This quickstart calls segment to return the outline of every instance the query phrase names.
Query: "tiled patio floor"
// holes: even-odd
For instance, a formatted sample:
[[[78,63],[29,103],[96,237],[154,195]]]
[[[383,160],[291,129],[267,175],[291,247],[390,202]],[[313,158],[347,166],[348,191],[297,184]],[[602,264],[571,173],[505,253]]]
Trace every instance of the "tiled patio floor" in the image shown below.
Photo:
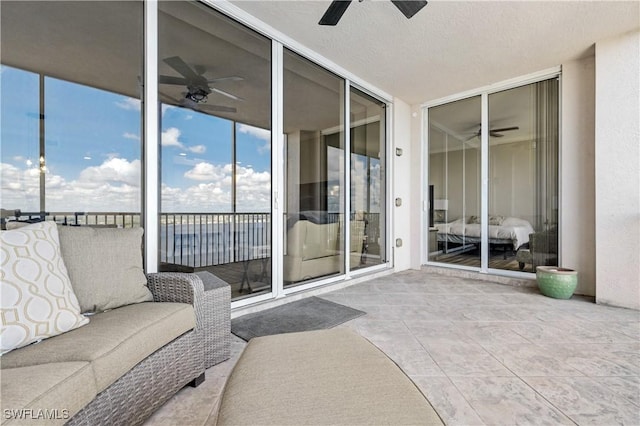
[[[447,425],[553,425],[568,424],[591,425],[640,425],[640,311],[595,305],[591,299],[575,296],[568,301],[551,299],[539,294],[537,289],[517,287],[417,271],[408,271],[380,278],[322,295],[327,299],[366,311],[366,315],[342,325],[351,328],[370,340],[397,362],[422,390]],[[232,359],[208,370],[206,382],[196,389],[186,387],[148,420],[147,425],[196,425],[213,424],[215,405],[226,377],[245,343],[233,335]]]

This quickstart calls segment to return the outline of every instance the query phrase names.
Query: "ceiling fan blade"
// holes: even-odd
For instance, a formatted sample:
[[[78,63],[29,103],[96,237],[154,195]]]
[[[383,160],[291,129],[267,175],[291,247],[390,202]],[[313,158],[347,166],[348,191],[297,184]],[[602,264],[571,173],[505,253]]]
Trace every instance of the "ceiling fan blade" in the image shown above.
[[[426,6],[428,2],[423,0],[391,0],[394,5],[404,14],[407,19],[411,18],[425,6]]]
[[[185,78],[179,77],[168,76],[160,75],[157,81],[161,84],[181,85],[185,85],[187,84],[187,80]]]
[[[168,58],[164,59],[165,64],[166,63],[183,76],[186,80],[196,80],[199,76],[178,56]]]
[[[194,108],[197,109],[212,111],[223,112],[236,113],[237,111],[238,110],[234,107],[230,107],[219,105],[199,104]]]
[[[351,0],[334,0],[327,9],[319,22],[320,26],[321,25],[335,26],[341,18],[344,13],[351,2]]]
[[[236,108],[219,105],[203,104],[199,104],[187,98],[177,99],[171,96],[165,94],[161,94],[161,97],[165,98],[171,101],[174,105],[183,107],[191,109],[196,111],[200,111],[204,110],[213,111],[234,113],[238,112]]]
[[[493,137],[502,137],[505,136],[499,133],[497,133],[494,131],[490,131],[490,136]]]
[[[509,127],[494,129],[489,130],[492,132],[503,132],[508,131],[519,130],[519,127],[517,126],[511,126],[513,127]]]
[[[214,88],[210,88],[212,91],[228,97],[235,100],[243,101],[244,99],[227,92],[220,89]]]
[[[244,78],[237,76],[229,76],[231,77],[226,77],[214,78],[206,81],[209,83],[213,83],[225,81],[242,81],[245,79]]]

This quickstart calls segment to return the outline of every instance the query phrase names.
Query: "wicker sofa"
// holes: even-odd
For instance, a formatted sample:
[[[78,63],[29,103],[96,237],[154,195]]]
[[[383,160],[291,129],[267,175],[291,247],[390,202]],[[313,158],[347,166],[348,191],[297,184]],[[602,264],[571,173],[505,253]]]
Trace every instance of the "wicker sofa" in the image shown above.
[[[4,353],[0,359],[2,379],[2,424],[34,424],[107,425],[139,425],[181,388],[188,384],[196,386],[204,380],[206,344],[213,345],[210,338],[204,338],[211,321],[211,293],[207,294],[200,275],[184,273],[158,273],[143,275],[145,296],[140,300],[90,315],[88,323],[74,329]],[[65,230],[59,234],[62,254],[67,265],[73,265],[69,241],[83,239],[76,249],[87,251],[87,244],[98,244],[106,238],[117,241],[123,230]],[[77,266],[68,266],[72,284],[79,274],[72,272]],[[134,261],[142,268],[141,256]],[[113,271],[114,287],[118,273]],[[81,290],[74,286],[75,293],[82,294]],[[88,232],[93,236],[86,242]],[[3,318],[3,332],[7,329]],[[105,289],[94,289],[98,294]]]

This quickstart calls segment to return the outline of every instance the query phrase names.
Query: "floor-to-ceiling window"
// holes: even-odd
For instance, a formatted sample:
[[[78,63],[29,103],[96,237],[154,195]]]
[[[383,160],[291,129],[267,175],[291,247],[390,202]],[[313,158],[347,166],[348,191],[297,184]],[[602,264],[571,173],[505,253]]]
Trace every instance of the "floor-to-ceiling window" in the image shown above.
[[[558,264],[558,118],[558,78],[547,80],[491,94],[488,98],[488,111],[489,121],[502,130],[489,133],[489,193],[488,202],[490,231],[495,232],[489,237],[507,239],[501,261],[490,262],[489,268],[535,272],[535,266]],[[493,235],[502,231],[504,235]]]
[[[480,138],[481,102],[480,95],[430,108],[428,113],[429,127],[429,186],[431,198],[431,213],[429,233],[429,260],[434,261],[474,267],[480,267],[480,241],[481,237],[480,192]]]
[[[285,184],[286,198],[284,260],[284,287],[293,286],[303,281],[340,274],[345,271],[344,250],[345,203],[344,196],[345,177],[344,170],[344,121],[345,83],[343,79],[285,48],[283,65],[284,71],[284,100],[285,166],[286,180]]]
[[[160,259],[162,270],[209,270],[230,283],[234,299],[271,291],[271,41],[223,15],[201,4],[189,2],[160,2],[158,25],[159,40],[158,63],[159,98],[161,103],[161,174]]]
[[[428,108],[428,194],[430,202],[427,236],[428,261],[491,270],[535,272],[537,265],[558,265],[558,139],[559,101],[558,78],[554,76],[545,80],[484,94],[486,119],[482,119],[482,96],[476,96]],[[486,187],[481,186],[483,169],[486,173]]]
[[[350,167],[350,266],[352,270],[387,262],[386,249],[386,165],[386,104],[352,87],[350,91]]]
[[[66,223],[118,226],[145,226],[146,268],[179,271],[211,270],[231,284],[234,300],[256,295],[267,299],[269,291],[280,295],[339,279],[351,270],[388,264],[386,106],[371,87],[356,80],[346,81],[337,70],[323,67],[323,59],[288,41],[282,42],[262,27],[258,33],[212,6],[193,1],[131,1],[2,2],[2,61],[2,207]],[[281,155],[282,164],[272,164],[272,157]],[[297,230],[305,227],[304,238],[296,236]],[[285,188],[277,195],[273,187]]]
[[[47,218],[69,223],[120,226],[139,226],[141,205],[141,92],[143,15],[141,2],[117,2],[103,1],[81,2],[2,2],[1,8],[1,139],[2,207],[6,209],[20,209],[24,216]]]

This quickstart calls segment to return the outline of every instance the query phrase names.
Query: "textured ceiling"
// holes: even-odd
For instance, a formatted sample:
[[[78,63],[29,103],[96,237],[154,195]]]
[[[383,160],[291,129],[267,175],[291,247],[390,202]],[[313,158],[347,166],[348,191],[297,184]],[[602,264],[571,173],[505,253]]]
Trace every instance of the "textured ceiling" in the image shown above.
[[[353,1],[336,27],[316,25],[331,1],[318,1],[244,0],[231,3],[378,88],[411,104],[425,102],[559,65],[569,60],[593,54],[594,42],[640,28],[640,2],[548,1],[544,2],[522,1],[469,1],[465,2],[434,0],[408,21],[389,0]]]

